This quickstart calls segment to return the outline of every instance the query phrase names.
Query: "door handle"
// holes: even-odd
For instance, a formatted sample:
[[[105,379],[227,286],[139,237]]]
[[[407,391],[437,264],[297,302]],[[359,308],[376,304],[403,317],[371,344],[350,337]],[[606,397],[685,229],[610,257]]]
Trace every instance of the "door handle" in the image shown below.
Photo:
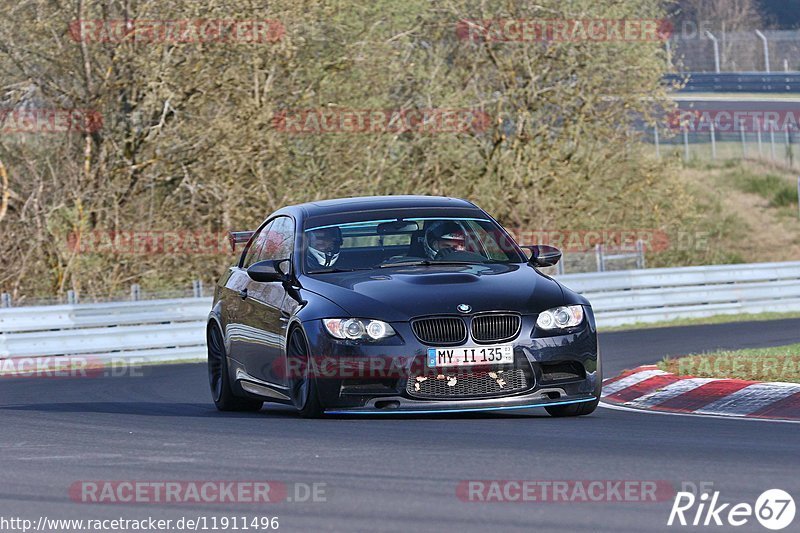
[[[246,288],[244,289],[239,291],[239,295],[243,300],[247,298],[248,292]]]

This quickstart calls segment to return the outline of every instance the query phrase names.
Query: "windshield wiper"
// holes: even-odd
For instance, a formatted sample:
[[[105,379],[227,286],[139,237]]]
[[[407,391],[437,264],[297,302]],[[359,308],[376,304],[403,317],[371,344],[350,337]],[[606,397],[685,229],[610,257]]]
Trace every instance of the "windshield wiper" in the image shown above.
[[[484,263],[464,261],[449,261],[415,260],[417,261],[398,262],[379,265],[379,268],[403,267],[408,266],[426,266],[449,265],[465,265],[484,264]]]
[[[367,270],[371,270],[371,268],[334,268],[330,269],[322,270],[317,270],[307,273],[310,274],[338,273],[349,272]]]

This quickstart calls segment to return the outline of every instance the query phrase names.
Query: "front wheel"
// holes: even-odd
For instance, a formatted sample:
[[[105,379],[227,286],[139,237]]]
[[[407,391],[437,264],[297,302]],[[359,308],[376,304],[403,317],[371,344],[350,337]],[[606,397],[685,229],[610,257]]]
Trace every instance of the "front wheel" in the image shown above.
[[[588,415],[595,411],[600,401],[599,398],[592,401],[589,401],[565,405],[560,405],[545,407],[546,411],[553,417],[572,417]]]
[[[227,356],[222,334],[216,325],[209,325],[207,332],[208,364],[208,370],[209,382],[214,403],[219,411],[259,411],[263,405],[263,401],[247,398],[242,398],[234,395],[232,389],[228,373]]]
[[[290,368],[300,369],[300,375],[296,376],[292,384],[292,400],[300,415],[305,418],[318,418],[323,415],[324,410],[319,400],[316,384],[312,369],[313,364],[309,355],[310,351],[304,334],[301,328],[297,327],[290,333],[287,352],[287,357],[291,363]]]

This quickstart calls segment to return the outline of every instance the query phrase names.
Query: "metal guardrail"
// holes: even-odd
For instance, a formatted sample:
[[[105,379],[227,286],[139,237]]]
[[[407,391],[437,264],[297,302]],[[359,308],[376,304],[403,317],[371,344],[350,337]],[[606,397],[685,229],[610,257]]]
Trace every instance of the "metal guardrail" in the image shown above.
[[[560,276],[558,280],[587,297],[592,303],[600,327],[608,327],[636,323],[650,323],[683,318],[705,317],[723,314],[800,311],[800,262],[739,265],[707,266],[664,269],[652,269]]]
[[[760,73],[756,72],[750,73],[743,72],[719,73],[695,73],[669,74],[663,78],[668,83],[686,83],[681,92],[688,92],[711,93],[715,92],[732,93],[800,93],[800,73]]]
[[[211,298],[179,299],[48,306],[0,309],[0,358],[70,355],[103,355],[181,360],[205,357],[205,321],[211,305]],[[599,326],[606,327],[635,323],[649,323],[680,318],[774,311],[800,311],[800,262],[636,270],[558,276],[559,281],[584,295],[592,302]]]
[[[164,358],[165,354],[172,354],[177,359],[197,358],[205,356],[205,323],[212,301],[210,297],[180,299],[27,307],[0,309],[0,358],[64,355],[110,355]]]

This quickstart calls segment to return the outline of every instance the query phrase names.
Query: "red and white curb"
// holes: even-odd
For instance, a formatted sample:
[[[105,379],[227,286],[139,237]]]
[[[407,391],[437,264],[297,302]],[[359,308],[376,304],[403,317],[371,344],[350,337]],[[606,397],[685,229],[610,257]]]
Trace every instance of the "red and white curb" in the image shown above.
[[[698,378],[677,376],[659,369],[652,364],[624,372],[618,376],[604,381],[602,399],[605,403],[630,408],[676,413],[738,417],[746,418],[800,421],[800,384],[773,382],[768,383],[731,379]]]

